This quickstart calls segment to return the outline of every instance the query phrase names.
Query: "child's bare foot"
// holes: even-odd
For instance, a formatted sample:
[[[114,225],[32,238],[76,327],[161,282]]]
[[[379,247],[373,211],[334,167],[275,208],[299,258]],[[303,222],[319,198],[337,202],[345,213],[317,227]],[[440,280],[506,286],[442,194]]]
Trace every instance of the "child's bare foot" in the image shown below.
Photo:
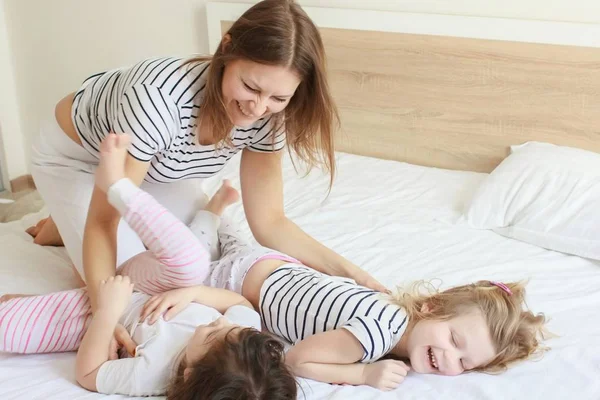
[[[229,180],[224,179],[222,185],[212,198],[209,201],[205,208],[205,210],[213,213],[219,216],[223,213],[224,209],[230,205],[238,201],[240,197],[238,191],[232,187]]]
[[[127,150],[130,143],[130,139],[128,135],[124,134],[117,135],[112,133],[105,137],[100,146],[100,160],[98,168],[96,170],[95,183],[102,191],[106,192],[110,186],[119,180],[125,177],[125,163],[127,154]]]

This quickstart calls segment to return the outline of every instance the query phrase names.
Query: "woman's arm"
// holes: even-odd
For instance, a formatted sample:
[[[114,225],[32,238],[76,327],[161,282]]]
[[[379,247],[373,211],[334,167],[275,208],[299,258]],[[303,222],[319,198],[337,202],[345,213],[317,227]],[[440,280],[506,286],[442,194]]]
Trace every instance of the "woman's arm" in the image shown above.
[[[94,188],[85,227],[83,241],[83,263],[85,276],[93,313],[96,309],[96,299],[99,282],[115,275],[116,267],[116,241],[117,229],[120,218],[118,211],[109,204],[105,193],[97,187]],[[143,180],[149,167],[149,163],[140,161],[128,154],[125,169],[126,176],[139,186]]]
[[[151,85],[135,84],[125,91],[117,104],[113,105],[118,109],[111,126],[115,133],[128,135],[131,139],[125,164],[125,176],[139,186],[146,175],[153,155],[164,149],[169,139],[176,136],[180,128],[179,112],[176,102],[168,93],[163,93],[160,87]],[[97,188],[94,188],[84,231],[83,248],[83,264],[93,312],[96,306],[96,294],[98,282],[115,274],[116,264],[116,234],[119,221],[119,214],[108,202],[106,194]]]
[[[282,151],[276,152],[254,152],[247,149],[243,151],[240,171],[243,205],[248,222],[254,236],[260,244],[286,254],[299,260],[304,264],[316,270],[331,275],[348,277],[354,279],[357,283],[378,291],[387,291],[387,289],[367,273],[352,263],[312,238],[286,217],[284,212],[283,183],[281,164]]]
[[[191,292],[192,300],[193,302],[205,305],[214,308],[221,313],[225,313],[230,308],[237,305],[245,306],[253,310],[254,309],[250,302],[240,294],[229,290],[200,285],[198,286],[188,288]]]

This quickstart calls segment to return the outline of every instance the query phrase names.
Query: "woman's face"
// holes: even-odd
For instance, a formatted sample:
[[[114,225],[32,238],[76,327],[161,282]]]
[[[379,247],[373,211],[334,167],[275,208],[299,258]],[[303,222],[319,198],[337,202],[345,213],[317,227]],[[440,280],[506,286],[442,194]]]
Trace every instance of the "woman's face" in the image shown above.
[[[286,67],[261,64],[246,60],[240,59],[226,63],[222,83],[222,94],[227,111],[232,121],[235,126],[244,127],[250,126],[260,118],[279,112],[285,109],[301,81],[295,72]]]

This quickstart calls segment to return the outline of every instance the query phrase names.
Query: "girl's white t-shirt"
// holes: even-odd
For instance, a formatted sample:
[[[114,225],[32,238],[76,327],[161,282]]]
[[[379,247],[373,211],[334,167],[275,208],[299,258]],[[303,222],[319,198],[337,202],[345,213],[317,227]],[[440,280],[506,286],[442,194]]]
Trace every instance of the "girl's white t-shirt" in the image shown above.
[[[97,392],[107,394],[121,394],[131,396],[156,396],[165,394],[169,383],[177,369],[183,351],[198,326],[209,324],[223,315],[216,310],[200,304],[193,303],[189,305],[180,313],[169,321],[165,321],[161,316],[152,326],[146,322],[139,322],[141,312],[144,305],[150,296],[135,292],[132,297],[132,301],[119,321],[128,329],[134,341],[138,344],[135,357],[119,359],[105,362],[99,369],[96,380]],[[260,331],[261,325],[259,314],[255,311],[245,306],[238,305],[228,309],[224,315],[233,324],[254,328]]]

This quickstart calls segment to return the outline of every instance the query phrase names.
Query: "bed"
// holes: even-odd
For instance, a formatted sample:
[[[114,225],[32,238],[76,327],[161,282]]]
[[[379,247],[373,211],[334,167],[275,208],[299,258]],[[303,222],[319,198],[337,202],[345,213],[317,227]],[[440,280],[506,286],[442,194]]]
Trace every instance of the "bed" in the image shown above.
[[[322,29],[328,52],[332,89],[340,107],[343,127],[338,140],[338,174],[329,196],[327,177],[316,170],[302,178],[287,157],[284,163],[285,205],[288,216],[316,238],[373,274],[389,287],[427,278],[443,288],[480,279],[507,281],[529,278],[528,304],[535,312],[544,312],[551,318],[548,327],[556,336],[546,343],[552,348],[540,360],[522,363],[502,375],[467,374],[454,378],[411,374],[399,389],[386,394],[367,387],[338,386],[300,380],[305,399],[566,399],[600,399],[600,262],[551,250],[497,234],[491,230],[474,229],[464,221],[464,210],[490,173],[509,153],[509,146],[535,140],[600,152],[600,41],[600,29],[596,26],[346,10],[306,8]],[[37,247],[22,230],[45,215],[44,209],[14,222],[0,224],[0,294],[8,292],[42,293],[73,287],[77,282],[63,249]],[[0,399],[85,399],[121,397],[92,394],[74,384],[74,354],[19,356],[1,354],[0,359]],[[247,8],[248,4],[208,3],[209,36],[213,50],[224,28]],[[206,192],[212,192],[222,177],[229,177],[238,188],[237,157],[220,175],[205,182]],[[232,208],[232,215],[249,235],[240,204]]]

